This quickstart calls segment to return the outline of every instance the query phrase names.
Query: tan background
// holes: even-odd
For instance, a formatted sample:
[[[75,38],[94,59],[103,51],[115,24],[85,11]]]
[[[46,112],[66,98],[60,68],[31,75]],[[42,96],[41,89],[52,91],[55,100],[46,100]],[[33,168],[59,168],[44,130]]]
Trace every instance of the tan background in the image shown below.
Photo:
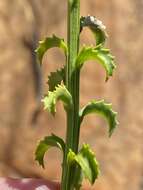
[[[82,71],[81,86],[81,105],[85,104],[92,98],[98,99],[103,98],[108,101],[113,103],[114,109],[118,111],[118,118],[120,125],[111,139],[108,140],[106,124],[97,117],[89,116],[83,123],[81,135],[81,142],[88,142],[93,148],[100,163],[102,173],[93,188],[89,187],[89,189],[104,190],[143,190],[143,184],[143,100],[142,96],[143,88],[143,63],[142,65],[143,49],[143,0],[112,0],[108,1],[104,0],[81,0],[81,11],[83,16],[89,14],[99,17],[107,27],[109,37],[107,46],[111,48],[113,53],[116,55],[116,60],[118,64],[117,69],[113,77],[108,83],[104,83],[105,74],[101,66],[91,62],[87,64]],[[41,177],[55,179],[59,179],[61,156],[57,150],[51,150],[46,157],[46,171],[42,170],[34,161],[34,152],[37,141],[45,135],[49,135],[51,132],[64,137],[65,131],[65,118],[62,106],[59,103],[55,120],[49,113],[45,113],[39,105],[39,97],[37,91],[37,81],[35,77],[35,68],[32,55],[32,46],[34,42],[32,37],[38,34],[41,40],[44,36],[55,34],[64,37],[66,36],[66,0],[28,0],[0,0],[0,176],[23,177]],[[44,60],[45,64],[42,68],[43,78],[43,84],[46,82],[48,73],[63,64],[64,60],[63,56],[58,50],[50,50]],[[93,43],[93,37],[86,29],[81,37],[82,43]]]

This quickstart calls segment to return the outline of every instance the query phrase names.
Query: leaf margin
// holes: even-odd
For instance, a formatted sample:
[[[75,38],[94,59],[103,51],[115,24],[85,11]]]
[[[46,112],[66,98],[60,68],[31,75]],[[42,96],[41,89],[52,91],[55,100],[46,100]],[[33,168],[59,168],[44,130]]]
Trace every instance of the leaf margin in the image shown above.
[[[37,57],[39,61],[40,65],[42,65],[43,55],[44,57],[44,55],[47,51],[48,50],[52,48],[57,47],[63,50],[66,57],[67,57],[68,51],[68,49],[66,43],[65,44],[64,39],[60,38],[53,34],[53,36],[51,37],[47,37],[43,40],[39,41],[39,44],[35,51],[37,55]]]
[[[39,142],[35,152],[35,160],[38,161],[39,165],[40,165],[44,168],[45,168],[44,163],[44,157],[46,152],[52,147],[56,147],[63,151],[63,156],[65,153],[65,143],[62,138],[59,137],[53,134],[50,136],[43,137],[45,138]]]
[[[73,105],[72,97],[70,93],[65,86],[66,85],[61,84],[61,85],[56,86],[54,91],[50,91],[49,90],[48,95],[46,95],[42,100],[42,101],[44,104],[44,109],[47,110],[54,116],[56,112],[56,105],[57,101],[61,100],[63,102],[65,110],[68,111],[66,110],[72,109]]]
[[[91,113],[95,113],[102,116],[107,120],[109,127],[109,136],[110,138],[115,128],[117,127],[118,123],[116,116],[117,116],[117,112],[113,111],[112,108],[112,104],[107,103],[103,100],[95,101],[97,100],[92,100],[79,111],[80,124],[81,124],[85,116],[91,114]]]
[[[80,32],[82,31],[84,27],[88,27],[90,29],[94,36],[96,41],[96,46],[100,45],[103,46],[104,46],[106,39],[108,36],[105,30],[107,28],[101,23],[103,22],[99,20],[94,16],[87,15],[89,16],[84,17],[86,16],[81,16],[80,21]]]
[[[76,164],[78,164],[81,168],[83,173],[83,177],[89,180],[92,185],[93,185],[95,181],[100,173],[99,169],[99,165],[96,159],[96,157],[94,153],[91,149],[89,145],[87,144],[83,144],[82,148],[81,149],[78,153],[79,154],[75,154],[70,148],[67,158],[67,161],[69,165]]]
[[[49,76],[48,75],[48,79],[47,83],[49,86],[49,91],[54,91],[56,86],[60,85],[63,80],[63,84],[65,84],[65,67],[61,67],[63,68],[58,69],[54,72],[51,72]]]
[[[88,61],[94,61],[92,60],[96,61],[103,66],[106,72],[106,80],[104,81],[108,81],[109,77],[113,75],[113,72],[115,68],[116,70],[116,65],[114,59],[114,55],[113,57],[110,53],[110,50],[105,48],[102,48],[100,45],[96,47],[92,46],[83,46],[80,51],[76,59],[76,64],[77,68],[81,69],[85,62]]]

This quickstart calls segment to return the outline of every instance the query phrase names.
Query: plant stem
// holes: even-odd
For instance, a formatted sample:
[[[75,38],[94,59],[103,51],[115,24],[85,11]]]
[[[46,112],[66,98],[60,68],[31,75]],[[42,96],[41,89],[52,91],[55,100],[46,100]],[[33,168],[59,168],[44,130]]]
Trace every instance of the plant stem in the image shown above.
[[[80,22],[80,0],[68,0],[68,48],[69,52],[67,61],[66,80],[66,86],[70,93],[71,93],[73,100],[73,109],[68,112],[67,115],[67,122],[66,143],[66,150],[63,163],[62,185],[62,190],[71,190],[73,189],[72,184],[72,179],[74,175],[75,168],[72,167],[68,168],[67,161],[67,155],[70,149],[76,153],[78,152],[79,136],[79,89],[80,71],[76,69],[75,61],[79,50],[79,42]]]

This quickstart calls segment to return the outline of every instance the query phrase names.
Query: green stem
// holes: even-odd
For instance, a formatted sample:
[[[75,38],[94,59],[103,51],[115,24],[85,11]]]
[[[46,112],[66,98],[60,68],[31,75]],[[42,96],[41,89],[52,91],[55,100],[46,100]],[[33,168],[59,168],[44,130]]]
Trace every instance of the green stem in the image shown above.
[[[78,152],[79,136],[79,89],[80,71],[75,69],[76,67],[75,62],[79,49],[79,43],[80,23],[80,0],[68,0],[68,49],[69,51],[67,65],[66,80],[66,84],[67,88],[71,94],[73,99],[73,109],[68,112],[67,115],[67,123],[66,144],[66,150],[64,159],[63,164],[62,185],[62,190],[72,190],[73,188],[72,181],[74,174],[75,170],[76,169],[71,167],[69,168],[67,164],[67,155],[70,149],[76,153]]]

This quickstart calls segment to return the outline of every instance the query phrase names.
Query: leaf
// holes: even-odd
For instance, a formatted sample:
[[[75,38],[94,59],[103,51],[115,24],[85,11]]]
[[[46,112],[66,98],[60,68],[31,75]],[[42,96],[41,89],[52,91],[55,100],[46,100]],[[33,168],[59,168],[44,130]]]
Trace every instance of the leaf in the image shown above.
[[[80,190],[82,185],[82,182],[84,178],[84,175],[82,169],[79,165],[76,165],[75,172],[73,179],[73,183],[72,181],[74,187],[75,187],[76,190]]]
[[[99,166],[97,160],[96,160],[94,152],[91,150],[88,144],[84,144],[82,148],[76,158],[76,160],[81,167],[85,177],[86,178],[90,181],[91,184],[95,184],[94,183],[97,178],[99,174]]]
[[[105,28],[106,28],[102,23],[101,21],[97,19],[93,16],[89,16],[85,17],[81,17],[80,22],[81,30],[82,32],[83,27],[87,27],[91,30],[94,35],[96,41],[96,45],[101,45],[103,46],[107,37],[107,33],[105,32]]]
[[[53,136],[48,136],[43,139],[45,140],[41,140],[38,146],[37,147],[35,154],[35,161],[36,159],[43,168],[44,168],[44,157],[45,153],[49,150],[49,148],[53,147],[57,147],[61,150],[62,150],[64,155],[65,151],[65,144],[63,140],[59,137],[53,134],[51,135]]]
[[[61,84],[62,80],[63,81],[65,85],[65,66],[64,68],[60,68],[62,69],[55,71],[57,72],[51,72],[49,76],[48,77],[48,82],[47,82],[49,86],[49,90],[51,91],[55,90],[55,87]]]
[[[75,157],[77,156],[70,148],[69,151],[67,155],[67,170],[69,171],[74,169],[74,171],[73,175],[70,176],[70,183],[72,188],[78,190],[80,190],[80,188],[82,184],[83,178],[84,180],[84,175],[81,167],[76,161]]]
[[[100,48],[102,47],[100,46],[96,47],[97,48],[93,47],[83,47],[79,53],[79,54],[76,60],[77,67],[80,68],[82,67],[85,61],[94,60],[98,61],[105,69],[106,71],[106,81],[108,80],[109,76],[112,76],[113,72],[116,67],[114,60],[114,58],[110,53],[109,49]]]
[[[68,157],[68,163],[71,164],[77,164],[81,167],[84,177],[88,179],[89,180],[91,184],[95,184],[94,183],[97,178],[99,174],[99,166],[97,161],[95,157],[95,155],[90,148],[89,145],[85,144],[83,146],[77,155],[71,150],[69,150]],[[82,179],[80,178],[79,178],[80,180]],[[78,183],[77,183],[78,185],[80,184]]]
[[[102,101],[93,101],[89,102],[86,106],[81,109],[79,113],[80,120],[80,124],[82,122],[85,116],[92,113],[96,113],[104,117],[107,121],[109,125],[109,136],[111,136],[118,123],[118,120],[117,122],[116,117],[117,113],[112,110],[112,105],[110,104],[105,103],[104,100],[100,100]]]
[[[51,113],[54,115],[55,115],[56,111],[56,103],[59,99],[60,100],[64,103],[64,106],[65,110],[72,109],[72,105],[73,105],[72,101],[72,97],[71,95],[64,85],[58,85],[53,92],[49,91],[48,95],[43,98],[45,99],[41,100],[44,102],[44,109],[46,109]]]
[[[39,45],[37,49],[35,50],[37,54],[37,56],[40,62],[40,64],[42,64],[42,60],[44,55],[48,49],[56,47],[58,47],[63,50],[65,55],[67,56],[67,51],[68,53],[67,46],[64,41],[63,39],[59,38],[54,35],[52,37],[48,37],[43,40],[39,42]]]

